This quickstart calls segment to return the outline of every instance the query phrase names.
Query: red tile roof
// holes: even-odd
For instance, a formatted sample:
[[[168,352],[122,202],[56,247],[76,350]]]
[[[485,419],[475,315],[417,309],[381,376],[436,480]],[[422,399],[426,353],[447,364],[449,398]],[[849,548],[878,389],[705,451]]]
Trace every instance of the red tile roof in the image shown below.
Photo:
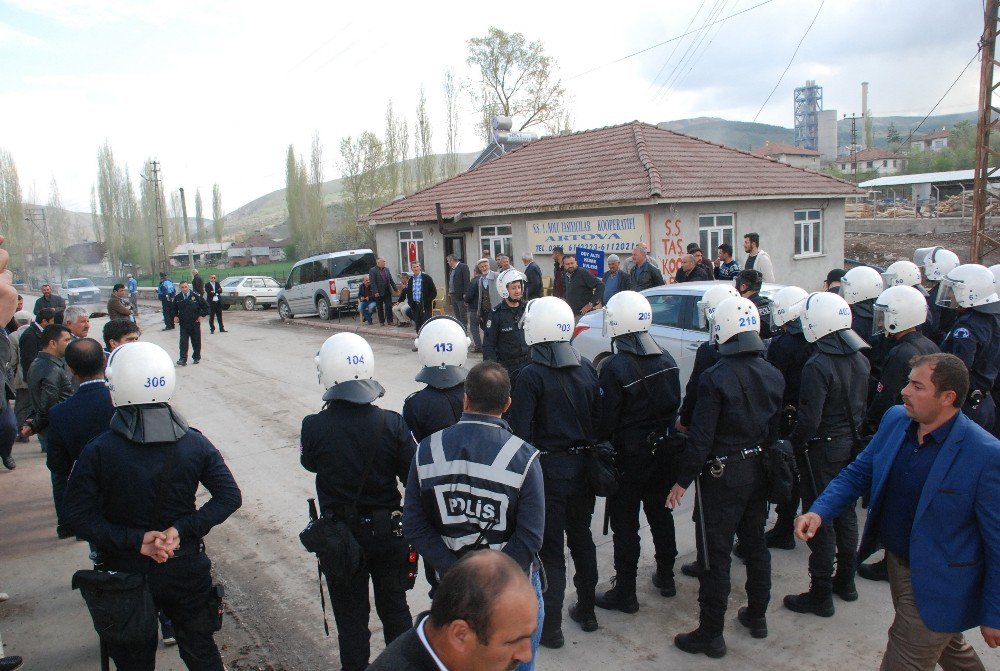
[[[789,155],[812,156],[820,156],[820,152],[803,147],[799,147],[783,142],[769,142],[762,146],[751,150],[750,153],[756,156],[777,156],[782,154]]]
[[[636,121],[620,125],[539,139],[467,172],[376,209],[361,219],[375,223],[436,221],[435,204],[440,202],[443,219],[454,220],[465,217],[603,206],[618,206],[690,199],[792,196],[845,196],[861,194],[854,184],[643,123]]]
[[[836,158],[838,163],[852,162],[856,159],[858,161],[871,161],[889,159],[908,159],[907,155],[892,152],[884,149],[871,148],[850,155]]]
[[[927,141],[942,138],[949,138],[951,133],[945,129],[941,129],[943,130],[936,131],[926,135],[921,138],[920,137],[920,141]]]

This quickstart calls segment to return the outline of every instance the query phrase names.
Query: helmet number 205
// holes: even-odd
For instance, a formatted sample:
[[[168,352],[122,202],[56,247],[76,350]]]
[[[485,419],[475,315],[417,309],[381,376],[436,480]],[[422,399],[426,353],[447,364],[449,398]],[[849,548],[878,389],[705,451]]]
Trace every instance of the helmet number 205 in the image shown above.
[[[651,312],[639,312],[638,316],[638,320],[641,321],[647,321],[651,319]]]
[[[758,321],[757,317],[753,316],[747,317],[740,317],[739,322],[739,326],[742,327],[757,325]]]
[[[453,352],[453,343],[446,342],[444,343],[436,343],[434,346],[435,351],[440,352]]]
[[[144,387],[149,388],[157,388],[166,386],[166,380],[164,375],[159,377],[147,377]]]

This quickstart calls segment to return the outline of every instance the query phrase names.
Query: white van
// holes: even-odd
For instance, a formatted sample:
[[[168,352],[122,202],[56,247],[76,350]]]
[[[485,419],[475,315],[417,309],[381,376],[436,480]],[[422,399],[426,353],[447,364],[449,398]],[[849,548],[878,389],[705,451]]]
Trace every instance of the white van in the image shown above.
[[[371,249],[360,249],[321,254],[300,261],[294,265],[286,281],[285,286],[277,296],[278,313],[282,320],[290,319],[297,315],[316,314],[323,320],[331,319],[333,311],[357,305],[360,286],[363,278],[375,264],[376,256]]]

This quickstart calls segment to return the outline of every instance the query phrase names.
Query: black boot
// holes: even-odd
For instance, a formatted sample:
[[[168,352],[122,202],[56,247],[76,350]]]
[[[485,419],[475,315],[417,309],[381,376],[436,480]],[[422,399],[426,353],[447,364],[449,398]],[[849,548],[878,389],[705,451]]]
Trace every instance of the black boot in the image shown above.
[[[571,619],[579,624],[584,632],[595,632],[599,627],[594,608],[593,600],[588,600],[581,597],[575,605],[571,606],[568,612]]]
[[[830,617],[834,615],[835,609],[832,597],[832,580],[828,578],[817,578],[813,577],[811,582],[810,591],[801,594],[785,596],[783,602],[787,609],[800,613],[810,613],[824,617]]]
[[[698,561],[683,564],[681,568],[681,573],[686,576],[695,578],[699,578],[701,574],[701,567]]]
[[[672,568],[665,565],[658,565],[657,571],[652,575],[652,583],[660,592],[661,596],[666,597],[672,597],[676,595],[676,587]]]
[[[752,637],[762,639],[768,637],[768,630],[765,616],[755,617],[752,616],[748,607],[741,607],[738,612],[738,621],[749,630]]]
[[[861,564],[857,569],[857,575],[868,580],[875,581],[888,581],[888,574],[886,560],[884,559],[871,564]]]
[[[837,555],[837,567],[832,584],[832,591],[843,600],[848,602],[852,602],[858,600],[858,593],[855,584],[855,576],[856,556]]]
[[[785,523],[780,517],[774,527],[769,531],[765,533],[766,547],[771,548],[787,550],[793,550],[796,546],[793,529],[791,523]]]
[[[674,641],[676,647],[685,652],[693,654],[703,653],[711,658],[720,658],[725,656],[727,650],[724,638],[722,634],[715,636],[703,633],[700,628],[688,633],[676,635]]]
[[[544,622],[540,639],[540,645],[552,649],[558,649],[564,646],[565,640],[560,625],[549,625],[549,620],[547,617]]]
[[[639,610],[639,604],[636,596],[635,579],[622,579],[617,576],[612,579],[612,588],[604,593],[596,595],[595,606],[608,610],[618,610],[624,613],[633,614]]]

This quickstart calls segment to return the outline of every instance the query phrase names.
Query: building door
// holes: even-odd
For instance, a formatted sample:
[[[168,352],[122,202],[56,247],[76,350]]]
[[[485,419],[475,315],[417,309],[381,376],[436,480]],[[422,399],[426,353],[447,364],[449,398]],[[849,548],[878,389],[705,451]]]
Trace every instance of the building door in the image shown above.
[[[450,237],[446,236],[444,247],[445,257],[452,255],[460,261],[468,264],[470,262],[466,255],[465,242],[464,236],[454,236]],[[446,293],[450,295],[450,284],[451,272],[446,259],[445,264],[445,279]]]

